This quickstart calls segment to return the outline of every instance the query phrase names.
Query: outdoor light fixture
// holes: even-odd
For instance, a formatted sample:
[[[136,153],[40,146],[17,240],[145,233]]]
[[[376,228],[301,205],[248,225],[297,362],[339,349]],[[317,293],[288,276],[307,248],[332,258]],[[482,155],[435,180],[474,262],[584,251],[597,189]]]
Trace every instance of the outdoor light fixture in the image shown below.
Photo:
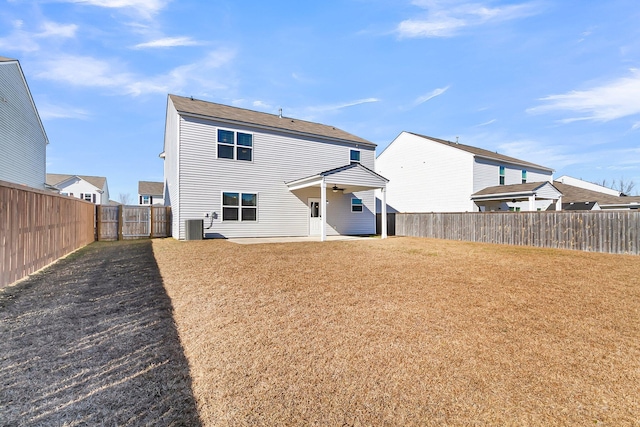
[[[338,185],[334,185],[332,188],[332,192],[337,193],[339,189],[337,186]]]

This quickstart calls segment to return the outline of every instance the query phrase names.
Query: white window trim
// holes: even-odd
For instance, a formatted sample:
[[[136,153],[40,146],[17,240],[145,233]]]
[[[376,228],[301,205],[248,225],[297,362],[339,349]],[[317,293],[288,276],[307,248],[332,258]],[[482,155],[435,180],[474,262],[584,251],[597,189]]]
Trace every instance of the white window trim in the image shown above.
[[[259,223],[259,212],[258,210],[260,197],[258,192],[248,191],[244,191],[228,190],[226,191],[221,191],[220,196],[221,207],[220,212],[220,222],[225,223],[239,223],[243,222],[250,223]],[[244,208],[250,208],[256,210],[256,220],[242,220],[242,194],[252,194],[256,196],[256,206],[247,206]],[[239,196],[238,202],[238,206],[226,205],[224,203],[224,193],[237,193]],[[224,207],[231,208],[238,208],[238,220],[224,220]]]
[[[216,139],[215,143],[216,155],[216,160],[230,161],[248,163],[254,163],[255,147],[255,134],[252,132],[220,127],[217,127],[215,133]],[[251,148],[251,160],[237,160],[237,151],[238,147]],[[231,132],[233,133],[233,145],[225,142],[220,142],[218,139],[218,132],[219,130]],[[237,134],[239,133],[251,135],[252,143],[251,147],[244,146],[237,143]],[[233,158],[229,158],[219,157],[219,145],[221,144],[229,147],[233,147]]]
[[[350,148],[349,153],[349,164],[354,163],[361,163],[362,161],[362,151],[358,149]],[[359,160],[352,160],[351,157],[351,153],[354,151],[359,153]]]

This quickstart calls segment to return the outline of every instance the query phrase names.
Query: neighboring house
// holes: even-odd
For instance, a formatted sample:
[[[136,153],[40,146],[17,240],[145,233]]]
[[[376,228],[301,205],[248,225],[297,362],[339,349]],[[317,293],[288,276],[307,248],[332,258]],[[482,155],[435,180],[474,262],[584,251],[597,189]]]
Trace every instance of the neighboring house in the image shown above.
[[[398,212],[466,212],[492,210],[543,210],[553,203],[558,203],[557,199],[541,199],[544,195],[536,196],[532,206],[530,197],[539,184],[552,181],[553,170],[549,168],[480,148],[408,132],[403,132],[376,158],[376,171],[390,180],[387,186],[387,205]],[[529,184],[527,188],[512,189],[518,193],[512,193],[508,185]],[[546,186],[538,190],[549,191],[544,197],[548,197],[555,193],[552,188]],[[490,193],[476,194],[489,187],[494,188]],[[484,197],[472,199],[473,194]],[[539,183],[532,187],[530,183]]]
[[[0,56],[0,180],[29,186],[34,188],[45,189],[46,159],[46,147],[48,139],[25,78],[18,60],[7,58]]]
[[[109,204],[109,193],[106,177],[76,175],[54,174],[47,174],[47,184],[59,191],[63,195],[71,196],[85,200],[100,205],[105,204]]]
[[[640,196],[618,196],[599,191],[594,191],[586,188],[570,185],[555,181],[554,186],[563,193],[562,202],[563,210],[619,210],[640,209]]]
[[[563,195],[553,183],[546,181],[541,182],[537,182],[496,186],[485,188],[473,194],[471,198],[481,212],[500,211],[513,211],[517,212],[524,211],[562,210]]]
[[[622,196],[621,192],[607,187],[590,182],[575,178],[565,175],[557,178],[554,181],[559,183],[581,188],[614,196]]]
[[[139,181],[138,186],[138,203],[141,205],[164,205],[164,182],[159,182]]]
[[[375,234],[375,189],[384,189],[388,181],[375,172],[375,144],[331,126],[192,99],[169,94],[167,105],[164,151],[160,156],[165,159],[165,205],[172,206],[173,238],[185,239],[185,220],[204,219],[205,237],[260,237],[317,235],[321,241],[328,235]]]

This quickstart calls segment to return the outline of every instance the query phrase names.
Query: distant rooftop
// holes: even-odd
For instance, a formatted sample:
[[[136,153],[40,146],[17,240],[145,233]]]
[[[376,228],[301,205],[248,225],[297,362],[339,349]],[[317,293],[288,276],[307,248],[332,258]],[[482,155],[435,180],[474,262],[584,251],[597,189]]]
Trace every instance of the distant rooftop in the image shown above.
[[[54,186],[73,177],[77,177],[82,179],[88,182],[92,185],[102,190],[106,182],[106,177],[90,176],[79,175],[57,174],[46,174],[46,184]]]
[[[164,191],[164,182],[159,182],[139,181],[138,186],[138,194],[143,195],[163,195]]]

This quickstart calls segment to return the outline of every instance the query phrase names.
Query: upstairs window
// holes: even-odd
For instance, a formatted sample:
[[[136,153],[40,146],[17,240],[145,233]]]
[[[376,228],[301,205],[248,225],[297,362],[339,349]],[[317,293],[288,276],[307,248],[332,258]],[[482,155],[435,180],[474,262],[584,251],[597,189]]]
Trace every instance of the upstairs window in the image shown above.
[[[505,185],[505,168],[504,166],[500,166],[499,169],[499,185]]]
[[[218,129],[217,148],[218,158],[246,161],[252,161],[253,135],[251,134],[220,129]]]
[[[360,163],[360,152],[361,151],[352,149],[351,151],[350,149],[350,163]]]
[[[523,184],[527,182],[527,172],[526,170],[522,170],[522,182]]]
[[[257,194],[253,193],[224,192],[222,198],[222,217],[223,221],[257,221]]]
[[[363,206],[362,199],[354,198],[352,198],[351,201],[351,212],[362,212],[363,210]]]

